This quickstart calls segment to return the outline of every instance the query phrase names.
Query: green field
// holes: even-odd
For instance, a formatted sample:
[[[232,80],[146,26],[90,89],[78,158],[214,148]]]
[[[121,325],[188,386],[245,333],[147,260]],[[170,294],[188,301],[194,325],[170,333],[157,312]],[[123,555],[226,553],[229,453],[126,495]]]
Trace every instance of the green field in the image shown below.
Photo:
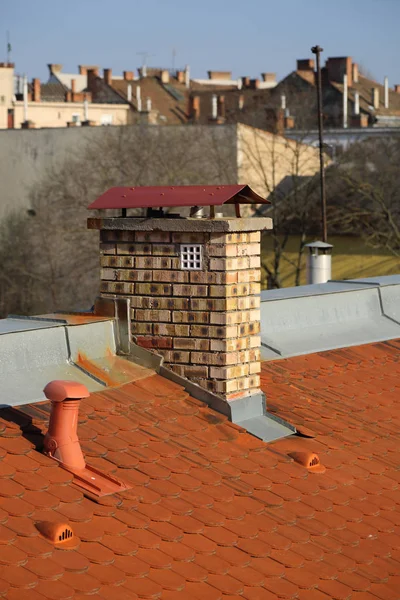
[[[337,236],[329,239],[329,243],[333,244],[332,265],[332,279],[347,279],[396,274],[400,273],[400,259],[381,249],[375,249],[368,246],[359,238],[348,236]],[[282,286],[286,287],[295,286],[295,270],[290,261],[296,261],[299,244],[299,236],[291,236],[288,242],[280,265]],[[271,264],[273,258],[271,250],[272,244],[267,232],[263,237],[262,246],[262,262]],[[301,285],[306,284],[305,274],[306,254],[305,251],[302,258]],[[264,280],[261,287],[267,287]]]

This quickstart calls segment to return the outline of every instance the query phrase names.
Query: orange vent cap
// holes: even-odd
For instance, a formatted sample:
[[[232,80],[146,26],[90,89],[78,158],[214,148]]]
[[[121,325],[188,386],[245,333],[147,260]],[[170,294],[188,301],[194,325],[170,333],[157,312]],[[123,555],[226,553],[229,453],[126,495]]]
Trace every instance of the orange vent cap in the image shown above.
[[[323,473],[327,470],[320,462],[319,456],[315,453],[309,452],[293,452],[288,455],[296,462],[309,470],[309,471],[317,473]]]

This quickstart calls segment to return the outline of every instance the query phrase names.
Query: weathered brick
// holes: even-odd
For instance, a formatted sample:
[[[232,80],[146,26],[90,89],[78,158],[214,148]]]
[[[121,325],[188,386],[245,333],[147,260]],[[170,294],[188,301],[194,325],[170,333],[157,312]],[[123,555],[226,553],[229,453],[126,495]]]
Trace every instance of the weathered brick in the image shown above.
[[[229,312],[225,311],[220,312],[210,312],[210,324],[228,324],[226,325],[238,324],[250,321],[250,311],[231,311]]]
[[[117,243],[117,255],[137,255],[141,256],[146,255],[152,255],[152,244],[128,243]]]
[[[120,269],[116,271],[118,281],[127,281],[148,282],[152,282],[152,275],[151,271],[143,270],[136,270]]]
[[[205,324],[209,322],[210,313],[206,311],[203,312],[199,311],[174,311],[172,314],[172,321],[175,323],[205,323]]]
[[[248,233],[248,241],[251,243],[257,242],[258,244],[261,240],[261,232],[259,231],[254,231],[256,232],[252,232]]]
[[[152,244],[152,255],[157,256],[155,255],[168,256],[175,256],[179,254],[179,248],[174,244]]]
[[[148,348],[165,348],[167,349],[172,348],[172,337],[166,337],[144,336],[137,336],[136,339],[137,344],[143,347]]]
[[[215,382],[215,389],[216,393],[223,394],[237,391],[238,388],[237,379],[230,379],[232,380],[219,381]]]
[[[200,232],[179,232],[175,233],[172,233],[172,242],[180,244],[196,243],[195,244],[201,243],[205,243],[209,238],[209,234]]]
[[[116,242],[134,242],[134,232],[126,230],[101,230],[100,235],[102,241],[107,242],[115,241]]]
[[[231,244],[244,243],[248,242],[249,238],[247,233],[210,233],[210,243],[224,243]]]
[[[260,309],[253,309],[249,311],[250,317],[249,321],[260,321],[261,317],[261,313]]]
[[[222,285],[218,286],[210,285],[209,288],[209,295],[212,297],[226,297],[247,296],[250,288],[250,284],[230,284],[228,285]]]
[[[163,353],[164,359],[169,363],[184,363],[188,364],[190,361],[190,352],[188,351],[170,350],[164,350]]]
[[[212,243],[207,246],[207,250],[208,256],[213,257],[237,257],[237,248],[236,244],[218,244]]]
[[[215,284],[217,281],[217,273],[213,272],[194,271],[190,271],[190,282],[192,283],[203,284]]]
[[[102,281],[100,287],[100,291],[103,292],[117,294],[125,294],[129,295],[134,294],[135,287],[133,283],[120,282],[106,281]]]
[[[237,298],[219,298],[221,299],[213,298],[204,299],[200,298],[190,298],[190,308],[193,310],[199,310],[206,311],[204,310],[214,311],[235,310],[237,307]]]
[[[154,281],[159,282],[166,282],[187,283],[189,280],[189,272],[182,271],[168,270],[154,270],[152,273],[152,277]]]
[[[185,376],[184,371],[184,367],[183,365],[169,364],[168,367],[171,370],[176,373],[180,376],[183,377]]]
[[[126,268],[133,268],[134,264],[135,258],[130,256],[117,256],[114,255],[110,256],[101,256],[100,263],[102,267]]]
[[[248,375],[249,371],[249,365],[250,364],[246,363],[241,365],[214,367],[210,367],[209,373],[211,378],[220,379],[229,379],[242,377]]]
[[[136,286],[136,294],[148,295],[170,296],[172,292],[172,284],[144,283],[137,283]]]
[[[259,308],[260,306],[260,298],[259,296],[255,296],[253,297],[250,296],[246,297],[238,297],[237,300],[237,308],[240,310],[245,310]]]
[[[153,332],[152,327],[152,323],[140,323],[136,321],[135,321],[131,323],[131,330],[133,335],[151,335]]]
[[[140,296],[131,296],[130,299],[130,303],[132,308],[142,308],[143,306],[143,298]]]
[[[153,325],[153,331],[155,335],[165,335],[177,337],[182,337],[190,335],[190,325],[173,324],[155,323]]]
[[[116,245],[112,243],[101,243],[100,246],[100,253],[106,255],[112,255],[116,253]]]
[[[249,365],[249,373],[250,375],[259,374],[261,370],[261,363],[258,361],[254,361],[256,362],[250,362]]]
[[[251,336],[259,333],[260,331],[260,321],[255,321],[257,322],[243,323],[239,325],[238,326],[238,335],[241,336]]]
[[[254,374],[250,376],[249,381],[249,387],[254,388],[259,388],[260,384],[260,376],[256,374]]]
[[[208,367],[206,366],[194,365],[185,365],[184,370],[185,377],[192,379],[197,377],[201,378],[206,377],[208,377]]]
[[[249,257],[245,256],[244,257],[234,258],[210,258],[210,270],[223,271],[245,269],[249,268],[250,262]]]
[[[162,322],[171,322],[171,312],[167,310],[142,309],[141,309],[136,309],[136,320],[139,321]]]
[[[157,232],[159,231],[143,232],[139,231],[135,233],[135,241],[143,243],[147,242],[154,243],[167,243],[171,241],[171,232]]]
[[[196,285],[192,284],[186,285],[181,285],[177,284],[173,286],[173,292],[172,292],[174,296],[181,296],[190,297],[203,296],[203,297],[208,295],[208,287],[204,285]]]
[[[238,271],[238,282],[241,283],[256,282],[260,281],[261,275],[261,273],[259,269],[248,269],[244,270]]]
[[[196,337],[222,338],[233,338],[237,336],[237,326],[223,326],[225,325],[218,326],[196,325],[190,325],[190,334]]]
[[[191,352],[190,357],[191,362],[195,364],[221,365],[230,365],[238,363],[238,352]]]
[[[163,309],[174,310],[189,310],[189,299],[185,298],[161,297],[142,297],[142,304],[143,308]]]
[[[114,281],[116,280],[116,273],[115,269],[107,268],[102,268],[100,274],[100,276],[101,280]]]
[[[167,257],[136,257],[135,264],[137,269],[170,269],[172,264],[171,259]]]
[[[252,244],[248,243],[246,244],[238,244],[237,247],[237,255],[240,256],[250,256],[259,255],[260,253],[260,246],[257,242]]]
[[[173,345],[174,349],[191,350],[208,351],[210,347],[210,339],[182,338],[174,338]]]
[[[255,268],[259,269],[261,264],[261,261],[260,256],[250,256],[249,259],[249,267],[251,268]]]
[[[210,350],[218,352],[232,352],[236,351],[243,350],[249,347],[249,338],[233,338],[231,339],[210,339]]]
[[[254,336],[250,336],[249,341],[249,348],[259,348],[261,345],[261,336],[256,335]]]
[[[249,293],[252,294],[260,294],[261,290],[261,286],[260,283],[256,282],[250,282],[250,288]]]

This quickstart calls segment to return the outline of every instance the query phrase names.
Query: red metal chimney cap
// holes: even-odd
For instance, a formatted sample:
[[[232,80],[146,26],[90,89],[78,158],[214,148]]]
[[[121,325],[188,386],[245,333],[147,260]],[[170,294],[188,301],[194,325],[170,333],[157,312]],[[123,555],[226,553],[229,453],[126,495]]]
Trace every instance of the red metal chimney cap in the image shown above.
[[[48,383],[44,389],[44,394],[50,401],[61,402],[67,399],[79,399],[91,396],[85,385],[74,381],[62,380],[55,380]]]
[[[213,186],[209,185],[203,186],[154,186],[132,187],[115,187],[111,188],[89,205],[88,209],[152,208],[165,207],[220,206],[226,203],[231,204],[270,204],[270,202],[257,194],[247,185],[227,185]]]

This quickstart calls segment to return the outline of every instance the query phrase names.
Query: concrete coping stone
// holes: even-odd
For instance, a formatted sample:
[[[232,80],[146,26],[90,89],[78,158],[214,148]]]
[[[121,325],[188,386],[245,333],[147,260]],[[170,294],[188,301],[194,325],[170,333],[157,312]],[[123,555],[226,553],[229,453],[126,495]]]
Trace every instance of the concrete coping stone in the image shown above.
[[[133,231],[153,231],[180,232],[208,232],[212,233],[225,232],[252,232],[272,229],[272,219],[268,217],[260,217],[221,219],[173,218],[166,217],[162,218],[120,217],[108,217],[92,218],[87,219],[87,229],[108,230]]]

